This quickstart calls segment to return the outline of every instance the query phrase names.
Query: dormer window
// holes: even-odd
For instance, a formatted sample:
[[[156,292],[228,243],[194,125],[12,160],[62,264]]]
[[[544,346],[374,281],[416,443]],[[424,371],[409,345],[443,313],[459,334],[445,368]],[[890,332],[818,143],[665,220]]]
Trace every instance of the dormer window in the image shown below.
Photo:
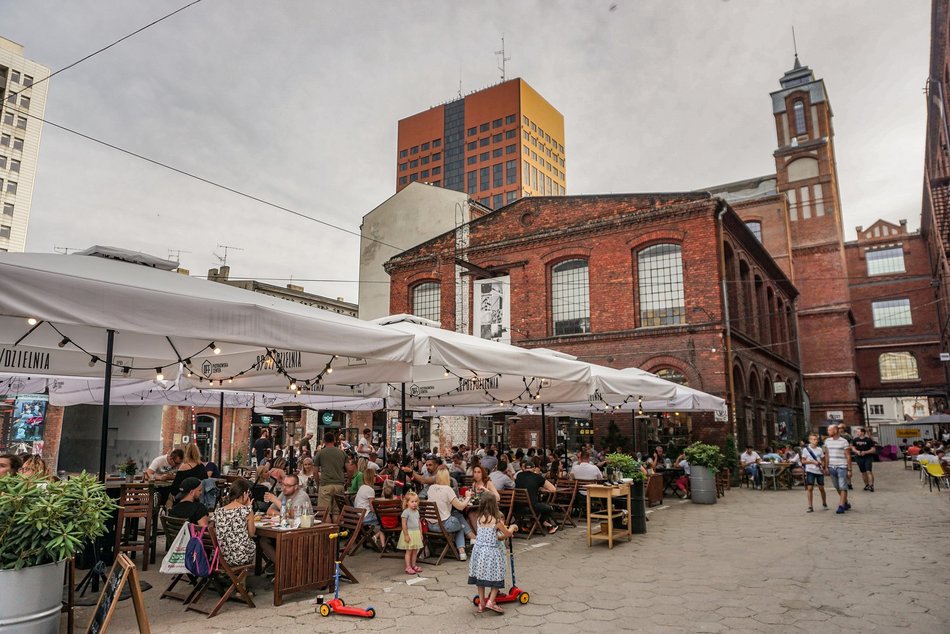
[[[796,135],[804,135],[807,133],[804,104],[802,100],[795,100],[793,104],[793,110],[796,133]]]

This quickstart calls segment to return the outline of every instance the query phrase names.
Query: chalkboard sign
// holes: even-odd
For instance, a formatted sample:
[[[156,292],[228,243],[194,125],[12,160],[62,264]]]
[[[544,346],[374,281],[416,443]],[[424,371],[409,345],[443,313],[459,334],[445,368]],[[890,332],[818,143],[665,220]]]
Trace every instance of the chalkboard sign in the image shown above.
[[[128,582],[140,634],[150,634],[150,629],[135,565],[125,554],[119,554],[106,580],[105,585],[101,593],[94,613],[87,630],[87,634],[99,634],[106,631],[121,594],[123,588]]]

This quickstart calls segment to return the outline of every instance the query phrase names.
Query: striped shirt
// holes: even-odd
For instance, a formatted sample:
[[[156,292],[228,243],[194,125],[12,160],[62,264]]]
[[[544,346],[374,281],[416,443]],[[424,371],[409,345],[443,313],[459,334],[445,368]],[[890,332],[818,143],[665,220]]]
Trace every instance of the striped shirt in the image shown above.
[[[828,463],[829,467],[840,466],[847,466],[847,460],[845,452],[850,446],[850,443],[845,439],[839,436],[838,438],[829,438],[825,440],[824,445],[826,451],[828,455]]]

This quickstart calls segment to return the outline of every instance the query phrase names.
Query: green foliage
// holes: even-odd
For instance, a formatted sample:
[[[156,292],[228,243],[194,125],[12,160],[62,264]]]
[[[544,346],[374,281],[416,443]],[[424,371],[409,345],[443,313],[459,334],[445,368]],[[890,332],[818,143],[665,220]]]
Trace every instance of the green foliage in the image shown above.
[[[641,462],[626,454],[620,453],[611,453],[606,456],[606,464],[608,468],[620,471],[625,478],[630,478],[635,482],[640,482],[644,481],[646,477],[641,468]]]
[[[243,454],[243,450],[239,449],[233,462],[232,466],[237,467],[243,465],[244,456]]]
[[[105,523],[117,506],[106,494],[104,486],[92,475],[85,473],[63,481],[46,483],[41,478],[12,476],[0,477],[0,569],[17,569],[57,562],[69,557],[91,540],[105,532]]]
[[[620,430],[618,426],[614,421],[610,421],[608,427],[607,435],[602,440],[604,450],[611,451],[619,447],[625,450],[627,449],[629,442],[628,438],[620,433]]]
[[[738,445],[734,435],[730,434],[726,435],[725,446],[723,451],[724,457],[723,466],[729,468],[732,474],[738,472],[739,462],[739,456]]]
[[[699,466],[709,468],[713,473],[717,472],[723,463],[724,456],[718,446],[700,442],[695,442],[684,450],[685,457],[690,466]]]
[[[138,466],[136,462],[130,457],[127,462],[122,465],[120,469],[122,473],[128,476],[134,476],[138,470]]]

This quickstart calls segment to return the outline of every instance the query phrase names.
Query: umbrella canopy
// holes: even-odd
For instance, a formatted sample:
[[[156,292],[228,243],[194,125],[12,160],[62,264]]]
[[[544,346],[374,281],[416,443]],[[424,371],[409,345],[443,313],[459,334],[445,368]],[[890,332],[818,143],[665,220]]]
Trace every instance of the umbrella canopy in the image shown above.
[[[898,424],[909,425],[932,424],[950,424],[950,415],[941,413],[928,416]]]
[[[165,378],[173,378],[181,361],[192,372],[221,380],[240,375],[267,372],[286,376],[303,369],[304,354],[312,367],[323,369],[335,363],[373,368],[372,377],[399,380],[408,379],[413,337],[342,315],[237,288],[139,264],[92,256],[22,253],[2,253],[0,263],[0,371],[95,377],[102,376],[108,330],[114,331],[114,363],[118,378],[155,378],[159,368]],[[301,379],[317,379],[319,372]],[[268,353],[275,361],[267,364]]]

